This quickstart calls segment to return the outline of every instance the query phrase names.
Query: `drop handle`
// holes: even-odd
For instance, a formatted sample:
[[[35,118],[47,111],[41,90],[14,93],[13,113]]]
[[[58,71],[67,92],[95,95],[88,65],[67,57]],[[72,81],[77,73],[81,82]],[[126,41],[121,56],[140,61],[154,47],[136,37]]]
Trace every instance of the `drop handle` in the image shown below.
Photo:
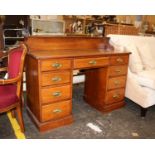
[[[57,68],[63,67],[62,66],[62,64],[55,62],[57,63],[52,64],[52,67]]]
[[[89,64],[95,65],[97,62],[95,60],[91,60],[90,62],[89,60]]]
[[[120,69],[116,69],[115,72],[120,73],[122,71]]]
[[[62,95],[62,93],[60,92],[55,92],[52,94],[54,97],[58,97]]]
[[[114,99],[118,99],[120,96],[120,94],[114,94],[113,97]]]
[[[115,86],[116,85],[119,85],[120,83],[120,81],[114,81]]]
[[[117,58],[116,61],[120,63],[124,61],[123,60],[122,58]]]
[[[63,111],[60,109],[55,109],[51,112],[56,113],[61,113]]]
[[[63,80],[59,77],[54,77],[53,76],[52,81],[57,82]]]

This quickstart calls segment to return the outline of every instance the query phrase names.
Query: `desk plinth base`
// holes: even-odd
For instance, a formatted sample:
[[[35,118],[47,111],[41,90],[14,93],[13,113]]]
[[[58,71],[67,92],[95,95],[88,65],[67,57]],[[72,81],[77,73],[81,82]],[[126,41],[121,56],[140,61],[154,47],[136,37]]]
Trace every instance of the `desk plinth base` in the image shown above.
[[[43,123],[38,121],[37,119],[33,114],[29,108],[27,106],[27,111],[30,117],[40,132],[50,131],[48,130],[63,126],[71,124],[73,121],[73,116],[71,115],[68,116],[57,120],[50,120],[52,121],[43,122]]]
[[[125,102],[123,101],[115,103],[109,105],[107,104],[108,105],[104,104],[103,105],[98,103],[92,102],[93,101],[88,99],[90,98],[86,98],[84,95],[84,98],[85,102],[94,108],[104,113],[110,112],[114,110],[118,109],[125,106]]]

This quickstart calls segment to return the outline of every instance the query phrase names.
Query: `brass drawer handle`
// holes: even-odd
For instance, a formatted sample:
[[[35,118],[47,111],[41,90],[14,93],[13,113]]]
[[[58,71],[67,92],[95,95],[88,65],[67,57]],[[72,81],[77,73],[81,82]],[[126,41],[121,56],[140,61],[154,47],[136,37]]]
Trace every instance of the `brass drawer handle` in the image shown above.
[[[90,62],[89,60],[89,64],[95,65],[97,62],[95,60],[91,60]]]
[[[52,64],[52,67],[57,68],[63,67],[62,66],[62,64],[55,62],[57,63]]]
[[[120,69],[116,69],[115,72],[120,73],[122,71]]]
[[[63,80],[59,77],[54,77],[53,76],[52,81],[57,82]]]
[[[114,81],[115,86],[116,85],[119,85],[120,83],[120,81]]]
[[[113,97],[114,99],[118,99],[120,96],[120,94],[114,94]]]
[[[60,109],[57,109],[53,110],[53,113],[61,113],[63,111]]]
[[[116,61],[120,63],[124,61],[123,60],[122,58],[117,58]]]
[[[62,96],[60,95],[63,93],[60,92],[54,92],[52,95],[56,97]]]

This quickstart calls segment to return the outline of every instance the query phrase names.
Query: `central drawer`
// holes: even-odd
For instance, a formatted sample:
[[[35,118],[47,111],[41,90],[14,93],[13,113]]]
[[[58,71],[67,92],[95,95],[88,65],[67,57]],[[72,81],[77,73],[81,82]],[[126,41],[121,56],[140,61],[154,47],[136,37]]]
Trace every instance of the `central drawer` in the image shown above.
[[[71,85],[64,85],[66,86],[51,87],[42,88],[41,91],[41,98],[42,104],[52,102],[54,102],[66,99],[70,99],[71,97]]]
[[[81,69],[79,68],[83,68],[98,67],[103,66],[103,67],[108,65],[109,63],[109,57],[103,57],[99,58],[85,58],[75,59],[74,62],[74,68]]]
[[[71,100],[67,100],[69,101],[64,101],[51,104],[42,106],[42,121],[47,121],[53,119],[57,119],[62,118],[71,114],[72,109]]]
[[[42,86],[46,86],[56,84],[62,84],[71,82],[71,73],[70,71],[66,71],[60,72],[60,71],[58,72],[43,72],[41,76],[41,84]]]

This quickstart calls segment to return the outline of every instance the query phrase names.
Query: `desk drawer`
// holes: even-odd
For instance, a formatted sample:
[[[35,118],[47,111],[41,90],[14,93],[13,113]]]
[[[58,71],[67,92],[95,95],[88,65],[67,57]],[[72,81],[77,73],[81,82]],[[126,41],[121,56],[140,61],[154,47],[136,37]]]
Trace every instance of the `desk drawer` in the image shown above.
[[[109,76],[113,76],[126,75],[127,74],[127,70],[128,66],[126,65],[121,65],[117,66],[110,66],[109,69]]]
[[[62,118],[71,114],[72,108],[71,101],[69,100],[67,101],[66,101],[54,103],[47,105],[42,106],[42,121],[47,121],[49,120]]]
[[[55,59],[57,60],[51,59],[52,60],[48,59],[50,60],[42,60],[41,63],[41,71],[57,70],[64,69],[71,69],[71,60],[67,59],[62,59],[64,60],[60,59]]]
[[[50,102],[61,101],[59,100],[70,99],[71,97],[71,85],[67,85],[63,86],[54,87],[50,88],[52,87],[42,88],[41,91],[41,96],[42,104]]]
[[[118,89],[109,91],[107,92],[106,99],[105,103],[108,104],[114,103],[117,102],[122,101],[124,98],[125,89],[123,87],[122,89]]]
[[[92,67],[107,66],[109,63],[109,57],[105,57],[101,58],[87,58],[75,59],[74,62],[74,68],[87,68]]]
[[[46,86],[54,84],[60,84],[67,83],[71,82],[71,72],[69,71],[64,71],[62,72],[48,72],[42,73],[41,78],[41,84],[42,86]]]
[[[128,55],[124,55],[126,56],[111,56],[110,59],[110,63],[111,65],[115,65],[128,64]]]
[[[126,81],[126,76],[121,76],[119,77],[109,78],[108,85],[108,91],[110,89],[114,89],[118,88],[125,87]]]

